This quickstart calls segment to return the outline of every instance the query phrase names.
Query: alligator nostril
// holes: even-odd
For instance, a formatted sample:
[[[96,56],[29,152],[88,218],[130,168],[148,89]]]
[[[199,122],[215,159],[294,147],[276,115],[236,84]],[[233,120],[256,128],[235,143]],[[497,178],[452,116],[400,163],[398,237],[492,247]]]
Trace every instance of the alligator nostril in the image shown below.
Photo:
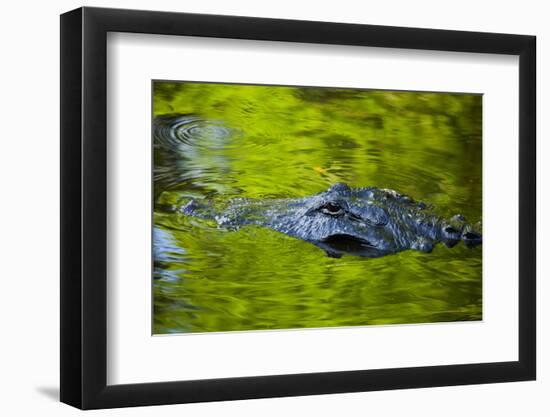
[[[445,227],[444,231],[449,234],[456,234],[460,232],[458,230],[451,226],[446,226],[448,227]]]
[[[473,247],[478,245],[482,243],[482,238],[481,234],[471,231],[467,231],[462,235],[464,243],[469,247]]]

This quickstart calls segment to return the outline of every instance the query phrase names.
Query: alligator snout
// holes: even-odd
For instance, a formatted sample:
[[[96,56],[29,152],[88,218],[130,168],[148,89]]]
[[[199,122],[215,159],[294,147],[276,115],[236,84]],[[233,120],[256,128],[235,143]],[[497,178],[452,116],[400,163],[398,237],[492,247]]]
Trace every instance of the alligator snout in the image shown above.
[[[466,223],[466,219],[460,215],[456,215],[451,218],[450,224],[443,223],[441,230],[441,236],[440,240],[448,247],[453,247],[462,240],[467,247],[474,247],[482,243],[482,238],[481,234],[473,230],[471,226]]]

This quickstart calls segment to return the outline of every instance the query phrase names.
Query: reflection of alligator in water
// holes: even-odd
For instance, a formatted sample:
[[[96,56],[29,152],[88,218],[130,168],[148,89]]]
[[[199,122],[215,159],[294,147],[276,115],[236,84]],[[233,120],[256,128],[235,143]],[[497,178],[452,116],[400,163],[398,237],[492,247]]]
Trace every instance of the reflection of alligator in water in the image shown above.
[[[205,219],[215,219],[220,226],[231,227],[239,227],[243,225],[260,225],[312,243],[325,250],[329,256],[338,257],[347,254],[368,257],[378,257],[410,249],[430,252],[436,243],[441,242],[450,248],[462,240],[467,246],[471,247],[481,244],[482,239],[481,234],[468,224],[461,215],[457,215],[448,220],[442,218],[431,212],[425,204],[390,190],[374,188],[352,188],[338,182],[326,191],[313,196],[303,198],[258,200],[242,198],[232,199],[221,211],[213,206],[193,199],[180,209],[184,214]]]

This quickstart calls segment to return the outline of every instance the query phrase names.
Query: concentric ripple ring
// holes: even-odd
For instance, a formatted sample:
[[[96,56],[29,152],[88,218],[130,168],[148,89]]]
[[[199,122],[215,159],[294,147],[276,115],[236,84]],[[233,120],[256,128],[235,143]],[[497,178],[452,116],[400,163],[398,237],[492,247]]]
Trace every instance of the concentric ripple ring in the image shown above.
[[[226,127],[222,122],[213,120],[206,120],[196,116],[190,115],[184,116],[161,116],[154,119],[154,144],[168,151],[181,152],[188,150],[189,147],[207,147],[211,149],[223,148],[228,137],[235,133],[233,129]]]

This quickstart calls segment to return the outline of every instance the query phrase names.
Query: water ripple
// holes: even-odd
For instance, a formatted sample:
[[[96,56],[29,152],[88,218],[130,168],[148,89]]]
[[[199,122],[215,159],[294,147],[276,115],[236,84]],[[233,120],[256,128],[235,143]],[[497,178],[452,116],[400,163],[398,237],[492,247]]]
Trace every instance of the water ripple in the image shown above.
[[[226,146],[226,140],[232,135],[236,133],[236,131],[227,127],[220,121],[202,119],[196,116],[190,115],[178,116],[180,117],[167,116],[157,117],[154,121],[154,144],[160,146],[166,150],[185,154],[187,152],[198,147],[207,148],[211,150],[222,149]]]

